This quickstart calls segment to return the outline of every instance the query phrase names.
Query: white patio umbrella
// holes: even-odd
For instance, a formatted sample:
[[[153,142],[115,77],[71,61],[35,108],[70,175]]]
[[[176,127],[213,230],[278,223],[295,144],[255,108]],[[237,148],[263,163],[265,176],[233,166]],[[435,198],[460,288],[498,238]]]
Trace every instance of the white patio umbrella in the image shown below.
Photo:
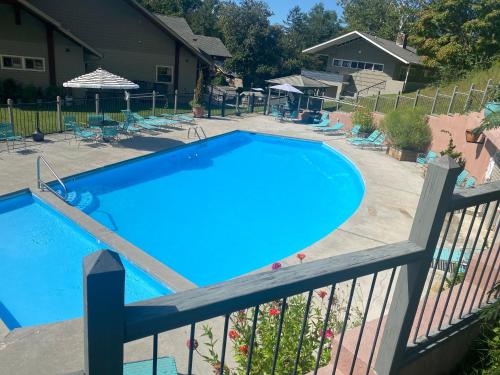
[[[287,83],[284,84],[281,84],[269,87],[269,94],[271,91],[271,89],[279,90],[279,94],[282,91],[288,92],[297,93],[302,95],[304,93],[293,86]],[[299,111],[300,107],[300,104],[301,96],[299,96],[298,109]],[[280,100],[279,95],[278,93],[278,101]],[[268,107],[269,105],[269,100],[268,102]],[[270,93],[269,96],[270,98]]]
[[[63,83],[63,87],[78,88],[86,88],[103,90],[107,90],[111,89],[116,90],[124,90],[137,89],[140,87],[133,82],[122,77],[111,73],[99,67],[99,68],[92,72],[77,77]],[[104,120],[104,111],[101,105],[101,112]],[[125,95],[128,95],[127,91]]]

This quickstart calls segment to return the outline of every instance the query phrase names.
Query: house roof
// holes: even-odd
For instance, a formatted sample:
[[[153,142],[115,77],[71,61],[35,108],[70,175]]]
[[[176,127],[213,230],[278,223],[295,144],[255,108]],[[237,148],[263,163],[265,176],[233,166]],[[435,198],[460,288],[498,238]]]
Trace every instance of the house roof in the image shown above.
[[[185,19],[186,18],[180,17],[168,16],[159,14],[155,14],[156,17],[175,31],[194,47],[199,49],[210,56],[223,57],[231,57],[231,54],[223,43],[219,38],[194,34],[192,30]]]
[[[302,52],[307,53],[316,53],[332,46],[339,45],[358,39],[363,39],[380,49],[397,59],[405,64],[421,64],[421,61],[414,48],[408,46],[404,48],[398,45],[393,41],[388,40],[381,38],[363,32],[353,31],[322,43],[306,49]]]
[[[61,33],[67,37],[83,47],[88,51],[96,56],[101,57],[103,55],[94,48],[82,40],[74,34],[62,26],[60,22],[51,17],[40,9],[35,6],[28,1],[24,0],[17,0],[17,3],[21,5],[25,10],[32,14],[36,17],[48,23]]]
[[[287,76],[268,80],[265,82],[276,84],[290,84],[291,86],[303,88],[326,88],[331,86],[317,80],[309,78],[305,76],[301,75],[291,75]]]

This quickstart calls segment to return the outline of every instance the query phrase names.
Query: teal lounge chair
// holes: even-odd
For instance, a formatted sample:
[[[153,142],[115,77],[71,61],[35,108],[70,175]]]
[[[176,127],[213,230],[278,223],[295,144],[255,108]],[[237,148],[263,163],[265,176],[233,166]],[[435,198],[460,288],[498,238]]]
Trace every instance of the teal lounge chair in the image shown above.
[[[117,126],[119,132],[129,136],[131,136],[140,132],[142,129],[133,125],[133,124],[128,121],[124,121],[126,122],[120,123],[118,124],[118,128]]]
[[[278,120],[282,120],[283,118],[282,114],[276,106],[272,106],[271,111],[271,116]]]
[[[319,123],[314,125],[316,131],[317,130],[321,128],[325,128],[330,127],[330,120],[327,118],[326,118]]]
[[[171,125],[177,123],[175,121],[160,117],[152,116],[146,118],[142,116],[137,113],[126,110],[122,110],[127,120],[147,130],[157,130],[164,126]]]
[[[313,120],[314,124],[318,124],[325,120],[325,119],[329,119],[329,114],[331,113],[324,111],[320,119],[315,119]]]
[[[89,129],[85,129],[81,128],[78,124],[74,124],[74,134],[75,138],[78,142],[78,146],[80,146],[81,141],[96,141],[98,137],[98,133],[96,131]]]
[[[162,114],[161,116],[172,120],[175,121],[175,124],[179,123],[192,123],[195,121],[193,116],[189,116],[185,114],[172,114],[164,113],[166,114]]]
[[[145,360],[141,361],[125,363],[123,367],[123,375],[149,375],[153,373],[153,360]],[[157,375],[178,375],[175,359],[171,357],[161,357],[157,359],[157,367],[156,365]]]
[[[366,147],[369,148],[375,148],[379,149],[384,147],[385,145],[385,134],[381,133],[380,133],[378,137],[375,140],[371,141],[367,140],[364,142],[355,143],[354,145],[357,146],[364,148]]]
[[[366,138],[356,137],[354,137],[348,138],[347,141],[352,144],[356,144],[360,143],[371,142],[375,141],[379,136],[381,133],[378,129],[374,131]]]
[[[464,185],[465,181],[469,175],[469,173],[468,171],[464,169],[459,175],[457,178],[456,185],[456,187],[461,187]]]
[[[6,141],[7,151],[10,152],[9,146],[9,142],[13,143],[12,144],[12,148],[14,151],[15,146],[15,142],[23,142],[25,150],[26,148],[26,142],[23,136],[16,134],[13,129],[13,125],[9,123],[0,123],[0,141]]]
[[[476,185],[476,181],[475,177],[471,176],[468,176],[466,179],[463,187],[466,188],[472,188]]]
[[[338,122],[331,126],[327,127],[323,127],[315,129],[315,131],[329,134],[334,133],[341,133],[341,131],[344,127],[345,125],[342,123]]]
[[[295,110],[293,111],[286,117],[288,121],[289,120],[293,120],[298,118],[298,112],[299,111]]]
[[[109,125],[101,127],[102,133],[101,135],[103,140],[107,142],[114,142],[118,140],[119,136],[119,130],[118,125]]]
[[[87,118],[87,126],[90,128],[99,128],[102,126],[104,119],[103,115],[102,114],[99,114],[95,115],[88,115]]]
[[[351,128],[350,132],[352,137],[357,137],[360,131],[361,127],[361,125],[355,125]]]
[[[431,161],[435,160],[437,158],[437,154],[436,153],[432,151],[428,151],[428,153],[427,154],[423,153],[419,153],[417,156],[416,161],[417,164],[422,165],[422,166],[427,164]]]

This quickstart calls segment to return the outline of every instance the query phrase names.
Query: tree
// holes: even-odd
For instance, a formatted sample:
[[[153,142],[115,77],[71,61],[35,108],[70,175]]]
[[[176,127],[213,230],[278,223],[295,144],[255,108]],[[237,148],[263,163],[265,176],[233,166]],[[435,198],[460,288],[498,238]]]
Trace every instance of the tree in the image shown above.
[[[149,10],[153,12],[169,15],[178,16],[185,16],[201,6],[203,0],[141,0],[142,4]]]
[[[221,4],[221,0],[204,0],[199,7],[187,14],[187,20],[190,26],[195,34],[220,37],[220,32],[218,28],[218,24],[219,12]]]
[[[500,43],[498,39],[498,32],[500,28],[500,3],[496,0],[434,0],[421,10],[417,19],[413,24],[411,41],[417,48],[418,53],[423,57],[425,65],[439,69],[443,79],[454,77],[469,69],[486,67],[500,53]]]

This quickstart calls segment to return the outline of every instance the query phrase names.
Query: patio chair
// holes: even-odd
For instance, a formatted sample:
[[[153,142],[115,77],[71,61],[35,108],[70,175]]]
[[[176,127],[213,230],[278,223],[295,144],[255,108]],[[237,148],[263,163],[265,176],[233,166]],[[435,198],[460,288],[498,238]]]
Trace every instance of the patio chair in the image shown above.
[[[466,179],[463,187],[466,188],[471,188],[475,187],[476,183],[476,178],[472,176],[468,176]]]
[[[15,146],[15,142],[23,142],[25,150],[26,148],[26,142],[24,137],[15,133],[13,127],[13,125],[9,123],[0,123],[0,141],[6,141],[7,151],[10,152],[9,146],[9,142],[12,142],[12,149],[14,150]]]
[[[77,121],[76,120],[76,116],[70,115],[63,117],[64,133],[65,139],[67,139],[67,136],[68,132],[73,133],[75,124],[78,125]]]
[[[74,133],[75,139],[78,143],[78,147],[79,147],[82,141],[96,141],[98,137],[98,133],[96,131],[89,129],[84,129],[79,126],[81,125],[75,124],[74,127]]]
[[[459,175],[457,178],[456,185],[456,187],[461,187],[464,185],[465,181],[469,175],[469,173],[468,171],[464,169]]]
[[[351,137],[357,137],[360,131],[361,127],[362,126],[358,124],[356,125],[355,125],[351,128],[350,133],[351,133]]]
[[[324,113],[322,114],[320,119],[314,119],[313,122],[314,124],[318,124],[327,119],[329,119],[329,112],[325,111],[326,112],[322,112]]]
[[[177,122],[160,117],[152,116],[146,118],[142,116],[137,113],[126,110],[122,110],[122,113],[124,113],[125,117],[128,121],[141,127],[147,130],[157,130],[164,126],[170,125]]]
[[[103,140],[109,142],[115,142],[118,140],[119,136],[119,132],[118,125],[108,125],[102,127],[102,133],[101,135]]]
[[[271,116],[275,118],[277,120],[282,120],[283,118],[282,112],[279,110],[277,106],[273,105],[271,109]]]
[[[90,128],[99,128],[102,126],[104,119],[103,115],[99,114],[95,115],[88,115],[87,118],[87,126]]]
[[[189,116],[184,114],[173,114],[163,113],[165,114],[161,114],[161,116],[172,120],[177,120],[178,123],[193,123],[195,120],[193,116]]]
[[[356,143],[353,145],[363,148],[375,148],[379,149],[384,147],[385,145],[385,137],[386,137],[384,133],[380,133],[378,137],[374,140],[372,141],[367,139],[363,142]]]
[[[380,130],[376,129],[378,130],[373,131],[367,138],[355,137],[348,138],[347,141],[352,144],[362,143],[367,142],[372,142],[376,140],[379,136],[381,134]]]
[[[293,110],[287,117],[286,116],[287,120],[293,120],[298,118],[298,110]]]
[[[338,134],[342,133],[341,131],[344,127],[345,125],[342,123],[338,122],[331,126],[316,128],[315,131],[329,134],[335,133],[333,134]]]
[[[436,153],[432,151],[428,151],[428,153],[427,154],[423,153],[419,153],[417,156],[416,161],[417,164],[422,166],[427,164],[431,161],[435,160],[437,158],[437,154]]]
[[[330,122],[329,118],[325,118],[325,119],[320,122],[321,123],[315,124],[314,123],[315,130],[317,130],[321,128],[325,128],[330,127]]]
[[[127,121],[126,121],[122,123],[119,123],[117,127],[119,132],[129,136],[132,136],[140,132],[142,129],[133,125],[131,122]]]
[[[123,367],[123,375],[148,375],[153,373],[153,360],[145,360],[141,361],[125,363]],[[159,375],[178,375],[175,359],[172,357],[158,357],[157,360],[157,364],[156,373]]]

